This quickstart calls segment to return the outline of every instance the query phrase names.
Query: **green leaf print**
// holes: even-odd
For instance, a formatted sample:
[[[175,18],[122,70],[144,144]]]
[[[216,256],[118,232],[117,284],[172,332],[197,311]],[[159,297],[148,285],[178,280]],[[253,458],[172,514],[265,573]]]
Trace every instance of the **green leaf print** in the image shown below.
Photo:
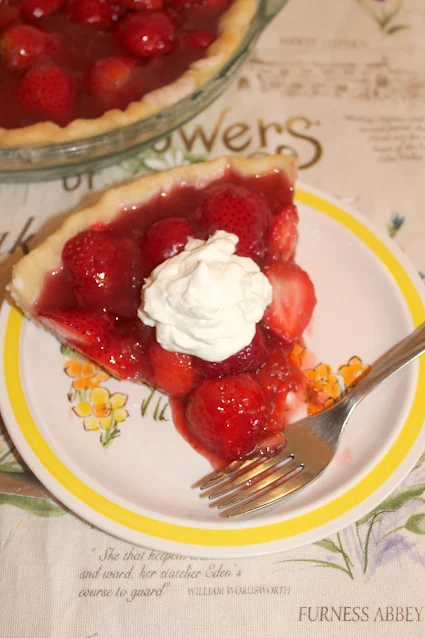
[[[157,397],[155,406],[153,409],[153,419],[156,421],[168,421],[168,418],[166,416],[166,412],[169,405],[166,399],[161,395]],[[141,416],[144,417],[147,415],[149,406],[150,406],[153,398],[156,394],[158,392],[155,388],[151,388],[150,394],[147,398],[142,400],[141,409]],[[164,400],[164,405],[161,404],[162,400]]]
[[[60,351],[62,355],[70,358],[74,358],[77,354],[76,351],[62,344],[60,347]]]
[[[408,520],[405,525],[405,529],[415,534],[425,535],[425,514],[417,514],[411,516]]]
[[[412,486],[403,491],[396,494],[392,495],[382,502],[381,505],[373,510],[359,521],[359,525],[363,525],[382,512],[383,513],[390,511],[394,511],[401,508],[406,503],[411,500],[419,500],[425,491],[425,484],[420,484],[415,486]]]
[[[324,539],[322,540],[314,543],[315,545],[323,548],[333,553],[341,553],[341,549],[332,541],[328,539]]]
[[[388,34],[393,34],[399,31],[404,30],[409,28],[409,26],[407,25],[401,24],[397,24],[399,25],[395,25],[387,29],[386,32]]]
[[[67,513],[66,509],[52,501],[45,499],[34,498],[11,495],[4,494],[0,494],[0,505],[6,504],[11,505],[28,512],[33,515],[41,517],[58,517]]]

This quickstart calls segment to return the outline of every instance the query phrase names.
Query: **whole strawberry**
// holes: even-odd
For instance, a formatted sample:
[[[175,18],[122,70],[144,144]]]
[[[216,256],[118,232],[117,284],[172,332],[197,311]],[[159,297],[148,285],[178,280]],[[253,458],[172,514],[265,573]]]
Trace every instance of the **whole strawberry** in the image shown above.
[[[238,236],[239,240],[235,251],[239,255],[249,257],[256,261],[260,261],[264,258],[266,233],[270,220],[271,214],[267,203],[255,193],[242,186],[231,184],[224,184],[207,189],[197,207],[194,218],[201,233],[205,236],[210,236],[217,230],[223,230]]]
[[[203,377],[212,378],[226,376],[246,372],[254,372],[260,369],[265,363],[267,359],[268,351],[266,340],[262,328],[257,326],[255,335],[251,343],[234,355],[221,362],[210,362],[199,359],[196,360],[197,368],[199,372]]]
[[[106,29],[113,24],[113,11],[107,0],[71,0],[68,7],[67,13],[71,21],[76,23],[85,25],[99,29]]]
[[[43,56],[54,52],[56,48],[55,40],[48,34],[30,25],[18,24],[11,27],[2,33],[0,40],[0,57],[5,66],[12,69],[25,69],[30,67]]]
[[[196,439],[208,450],[224,460],[229,461],[243,457],[254,451],[262,432],[266,409],[264,393],[262,388],[256,380],[249,374],[241,374],[217,379],[210,379],[202,381],[196,388],[190,398],[187,408],[187,419],[190,430]]]
[[[131,80],[136,67],[136,63],[134,59],[126,56],[109,56],[111,57],[101,58],[95,61],[87,72],[87,76],[86,85],[92,94],[102,97],[109,97],[125,90],[128,86]]]
[[[64,3],[64,0],[24,0],[20,7],[20,12],[23,19],[30,22],[35,22],[42,18],[52,15],[58,11]]]
[[[62,252],[62,261],[68,271],[73,291],[78,302],[82,307],[107,310],[116,314],[131,317],[135,317],[140,300],[140,292],[142,283],[139,251],[133,239],[122,237],[116,237],[106,230],[98,230],[88,229],[71,238],[65,245]]]
[[[156,55],[170,52],[176,36],[175,29],[167,14],[160,12],[146,14],[138,13],[124,17],[117,26],[115,32],[117,42],[123,49],[136,56],[143,58],[150,58]]]
[[[76,98],[76,88],[73,76],[66,70],[54,65],[40,65],[29,70],[22,78],[16,87],[16,99],[22,105],[39,116],[53,120],[58,123],[64,125],[72,119],[72,113]]]
[[[154,268],[167,259],[181,252],[185,246],[189,238],[194,236],[195,233],[192,225],[187,219],[180,217],[171,217],[166,219],[155,222],[146,232],[141,243],[141,253],[144,273],[147,277]]]

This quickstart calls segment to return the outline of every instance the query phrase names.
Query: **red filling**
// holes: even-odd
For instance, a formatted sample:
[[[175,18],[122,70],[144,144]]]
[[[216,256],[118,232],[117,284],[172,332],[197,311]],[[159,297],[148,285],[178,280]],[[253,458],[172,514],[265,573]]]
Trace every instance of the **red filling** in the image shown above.
[[[195,61],[205,56],[206,49],[217,36],[218,20],[232,0],[67,0],[3,0],[0,4],[0,127],[8,129],[17,128],[43,121],[54,121],[63,126],[77,118],[95,118],[112,108],[124,109],[130,102],[139,100],[144,94],[173,82]]]
[[[275,450],[284,443],[283,430],[289,415],[287,394],[307,389],[305,377],[291,355],[294,343],[300,343],[305,328],[309,322],[316,302],[313,285],[308,276],[294,261],[297,238],[297,211],[292,202],[292,190],[280,172],[253,178],[244,178],[229,170],[224,177],[203,189],[179,185],[166,195],[158,195],[142,206],[125,210],[110,224],[99,224],[80,233],[66,243],[62,252],[62,261],[57,270],[47,276],[35,309],[41,319],[66,344],[79,350],[104,367],[114,376],[139,382],[144,381],[169,395],[177,428],[193,447],[209,458],[216,467],[258,451]],[[253,342],[223,362],[210,363],[189,355],[165,351],[156,341],[153,329],[143,325],[137,316],[143,280],[158,264],[181,251],[190,236],[206,238],[219,229],[235,233],[239,238],[237,253],[255,259],[273,286],[273,299],[257,329]]]

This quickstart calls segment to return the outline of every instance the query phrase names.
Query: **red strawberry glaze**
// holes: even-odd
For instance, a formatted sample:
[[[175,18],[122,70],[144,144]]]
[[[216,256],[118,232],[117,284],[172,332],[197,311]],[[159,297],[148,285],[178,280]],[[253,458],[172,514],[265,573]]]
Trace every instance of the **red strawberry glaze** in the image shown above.
[[[18,23],[19,19],[19,7],[6,4],[0,4],[0,33],[7,27],[11,26],[14,24]]]
[[[256,444],[250,451],[249,456],[268,455],[278,452],[285,444],[284,427],[293,420],[294,416],[304,412],[303,407],[307,400],[313,402],[319,398],[309,394],[309,389],[306,378],[300,367],[290,360],[290,353],[292,346],[286,346],[268,334],[267,343],[269,358],[265,365],[255,372],[241,375],[250,377],[263,388],[265,403],[265,411],[260,430],[255,433]],[[170,403],[174,423],[181,436],[198,452],[207,458],[213,467],[219,470],[224,468],[230,462],[223,446],[213,449],[200,440],[193,428],[188,418],[188,411],[192,398],[192,394],[184,398],[171,398]],[[287,401],[290,392],[292,399],[290,406]],[[231,377],[223,377],[224,382]],[[205,428],[208,428],[206,416]]]
[[[142,246],[144,234],[155,223],[168,218],[189,218],[194,215],[197,205],[203,196],[204,191],[186,185],[176,187],[165,196],[160,193],[142,206],[129,209],[124,208],[119,216],[110,225],[103,225],[98,230],[104,231],[108,229],[112,235],[118,238],[131,238]],[[261,193],[265,199],[273,215],[278,214],[282,206],[289,204],[292,200],[292,189],[280,172],[276,172],[258,177],[245,178],[232,171],[228,171],[221,179],[214,182],[213,186],[228,184],[242,185],[255,193]],[[57,270],[47,277],[42,291],[36,305],[39,311],[49,308],[62,308],[76,306],[77,302],[70,283],[71,276],[68,270],[59,265]]]
[[[55,121],[62,126],[78,118],[94,119],[111,108],[125,109],[129,103],[141,99],[143,95],[173,82],[181,76],[193,62],[205,56],[208,39],[216,40],[218,20],[233,0],[225,0],[224,6],[211,6],[201,3],[174,11],[164,8],[162,0],[125,1],[114,0],[25,0],[12,0],[7,4],[0,3],[0,38],[5,44],[0,55],[0,127],[8,129],[18,128],[44,121]],[[73,76],[76,88],[76,100],[66,117],[55,117],[54,113],[28,107],[27,102],[19,99],[16,90],[25,70],[39,64],[54,64]],[[132,56],[138,72],[133,74],[126,91],[118,92],[113,101],[106,99],[103,91],[90,90],[89,71],[96,62],[105,58],[128,56]],[[9,29],[35,29],[57,46],[45,46],[31,31],[27,39],[28,55],[15,54],[16,33],[11,39]],[[137,46],[123,28],[130,19],[154,24],[148,27],[149,41],[143,41],[143,47]],[[114,72],[106,68],[106,85]],[[202,34],[194,38],[198,45],[194,47],[194,39],[187,34]],[[102,80],[97,78],[96,85],[102,85]]]
[[[161,11],[164,6],[164,0],[117,0],[118,4],[128,9],[131,9],[135,11]]]
[[[224,177],[201,190],[192,186],[178,185],[166,195],[160,194],[141,206],[123,210],[112,223],[97,225],[77,235],[64,245],[62,264],[46,278],[35,309],[42,319],[57,323],[57,333],[62,341],[79,349],[119,378],[144,381],[161,389],[169,395],[175,425],[184,438],[217,468],[224,467],[233,455],[270,454],[281,448],[285,440],[282,432],[292,413],[287,401],[288,394],[297,397],[298,404],[306,400],[308,389],[304,374],[290,356],[294,341],[299,342],[299,332],[289,344],[282,340],[277,301],[273,302],[271,320],[258,326],[252,344],[222,363],[210,364],[194,357],[166,351],[156,342],[153,329],[142,325],[136,314],[141,278],[147,276],[145,264],[157,265],[156,255],[161,254],[163,259],[180,251],[188,236],[205,237],[205,226],[199,223],[199,209],[204,210],[209,192],[214,199],[216,193],[234,192],[241,193],[257,206],[259,239],[265,246],[264,260],[257,254],[258,264],[266,271],[272,268],[280,278],[280,267],[298,273],[296,264],[281,260],[289,245],[291,256],[296,242],[296,210],[289,213],[289,225],[285,222],[292,199],[292,190],[279,172],[246,179],[229,170]],[[219,385],[222,395],[244,403],[244,381],[250,398],[251,421],[238,421],[243,444],[238,448],[238,434],[228,440],[218,440],[226,430],[224,422],[219,422],[211,438],[208,434],[208,415],[200,401],[193,405],[193,397],[199,396],[198,388],[203,384],[213,392]],[[297,304],[307,303],[303,318],[311,311],[312,300],[302,285]],[[233,220],[232,232],[242,235],[246,217],[239,201],[240,226]],[[131,292],[131,304],[122,304],[122,291],[127,287]],[[290,313],[283,317],[283,328],[295,329]],[[93,326],[100,312],[99,336]],[[100,272],[102,284],[96,289]],[[83,250],[79,257],[74,251]],[[285,287],[279,278],[279,287]],[[97,241],[102,250],[97,251]],[[225,199],[225,211],[229,202]]]

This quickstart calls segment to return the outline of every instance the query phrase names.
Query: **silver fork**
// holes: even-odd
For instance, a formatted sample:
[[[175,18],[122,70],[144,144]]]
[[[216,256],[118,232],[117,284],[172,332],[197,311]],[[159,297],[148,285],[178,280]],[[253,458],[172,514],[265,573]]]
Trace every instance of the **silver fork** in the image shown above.
[[[230,463],[223,471],[215,471],[197,482],[193,487],[202,489],[201,495],[213,500],[210,506],[223,510],[220,515],[231,518],[263,508],[277,502],[311,483],[319,477],[328,466],[334,456],[343,431],[351,414],[360,401],[386,379],[425,352],[425,322],[411,334],[389,350],[372,365],[367,375],[341,400],[333,406],[322,412],[293,423],[285,428],[286,445],[282,452],[268,458],[263,456]]]

